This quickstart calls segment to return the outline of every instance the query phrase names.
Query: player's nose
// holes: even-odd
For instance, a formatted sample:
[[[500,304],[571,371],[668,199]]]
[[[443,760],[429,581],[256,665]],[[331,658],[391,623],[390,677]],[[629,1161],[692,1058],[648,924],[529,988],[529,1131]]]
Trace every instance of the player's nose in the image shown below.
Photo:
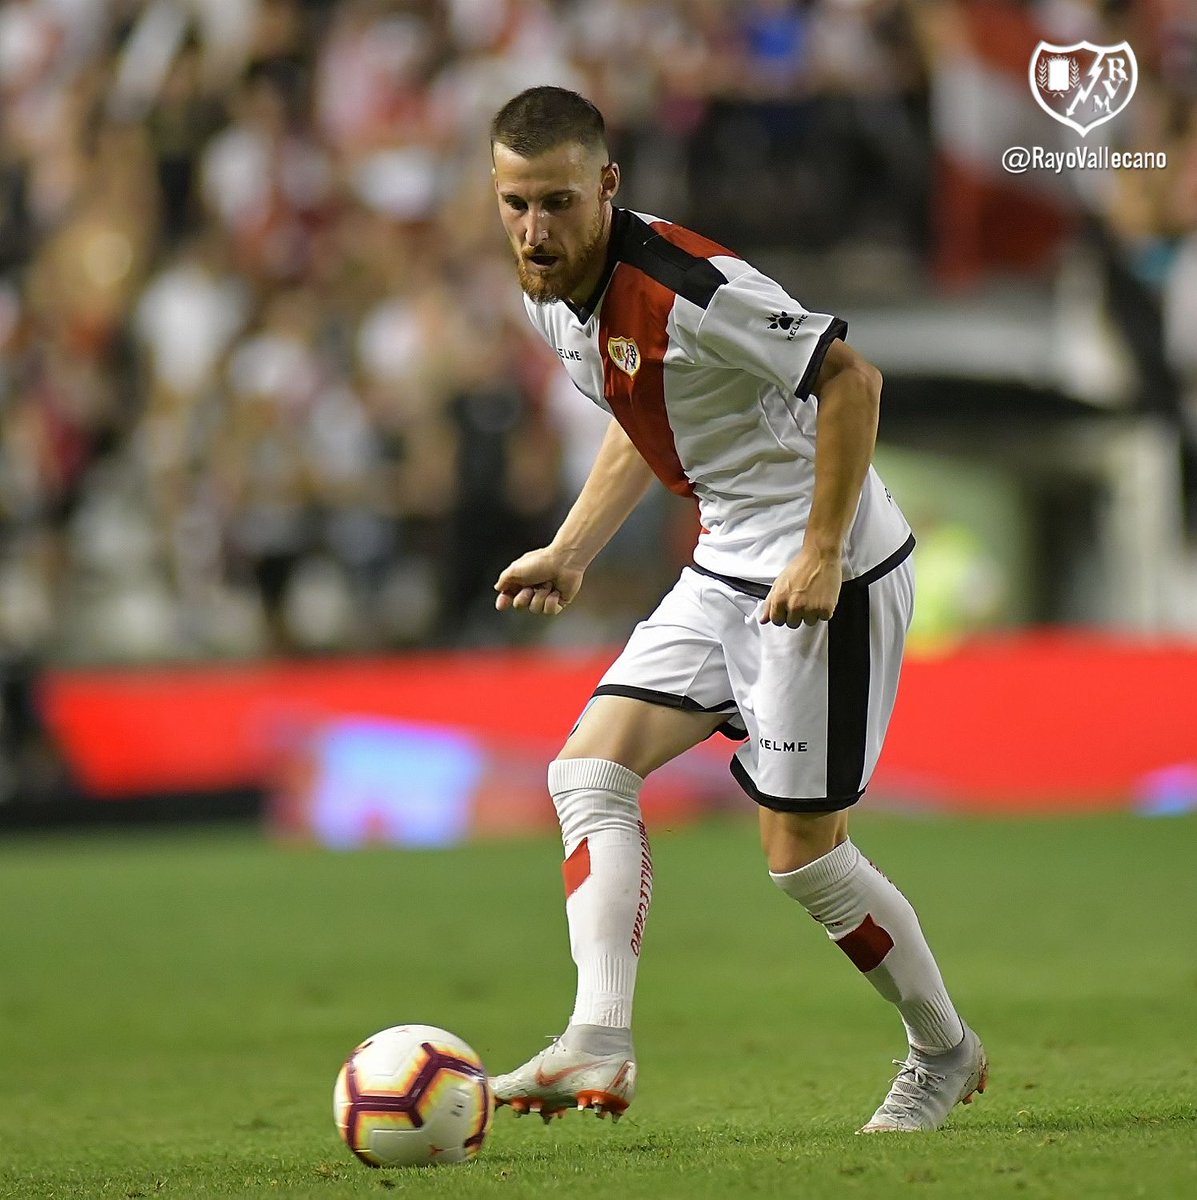
[[[535,247],[548,240],[549,226],[548,215],[542,211],[529,210],[524,228],[525,242],[528,247]]]

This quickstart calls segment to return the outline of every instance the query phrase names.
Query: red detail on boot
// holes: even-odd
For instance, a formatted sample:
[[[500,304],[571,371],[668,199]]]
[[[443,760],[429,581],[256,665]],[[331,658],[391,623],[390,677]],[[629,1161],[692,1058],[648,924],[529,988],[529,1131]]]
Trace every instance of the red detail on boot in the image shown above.
[[[879,966],[894,945],[893,939],[887,930],[875,923],[870,914],[866,915],[861,924],[854,930],[837,941],[838,945],[861,972],[866,973]]]
[[[588,839],[584,837],[574,850],[563,863],[562,870],[567,900],[590,875],[591,871],[591,864],[588,843]]]

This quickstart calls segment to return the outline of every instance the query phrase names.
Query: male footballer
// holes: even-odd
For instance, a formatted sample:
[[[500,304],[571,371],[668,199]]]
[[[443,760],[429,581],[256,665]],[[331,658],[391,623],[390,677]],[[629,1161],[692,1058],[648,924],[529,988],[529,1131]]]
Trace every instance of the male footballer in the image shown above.
[[[566,907],[578,992],[567,1028],[547,1049],[492,1082],[497,1103],[549,1118],[573,1106],[619,1117],[633,1099],[637,1069],[630,1024],[638,961],[652,890],[652,863],[638,798],[646,775],[717,731],[739,741],[730,772],[759,808],[761,838],[771,880],[817,921],[902,1020],[909,1045],[889,1092],[860,1132],[935,1130],[955,1105],[986,1089],[988,1066],[984,1047],[956,1010],[910,903],[849,839],[848,816],[874,771],[894,702],[913,599],[911,529],[872,467],[882,377],[845,342],[845,321],[806,309],[777,284],[730,251],[676,224],[614,206],[621,173],[608,154],[602,115],[588,100],[562,88],[536,86],[511,99],[492,120],[491,137],[495,193],[530,317],[579,389],[613,418],[590,475],[551,543],[517,558],[496,581],[497,607],[552,616],[575,599],[588,566],[641,500],[653,477],[697,502],[701,528],[692,562],[608,670],[547,775],[564,842]]]

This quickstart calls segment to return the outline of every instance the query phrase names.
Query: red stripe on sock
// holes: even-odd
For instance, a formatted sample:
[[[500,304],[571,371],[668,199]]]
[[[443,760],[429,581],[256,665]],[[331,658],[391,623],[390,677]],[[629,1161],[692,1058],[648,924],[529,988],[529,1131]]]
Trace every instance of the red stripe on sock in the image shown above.
[[[838,940],[836,944],[840,947],[859,970],[866,973],[879,966],[894,945],[893,939],[887,930],[875,923],[870,915],[866,915],[861,924],[854,930]]]
[[[562,868],[567,900],[591,874],[591,864],[588,843],[588,839],[584,837],[564,862]]]

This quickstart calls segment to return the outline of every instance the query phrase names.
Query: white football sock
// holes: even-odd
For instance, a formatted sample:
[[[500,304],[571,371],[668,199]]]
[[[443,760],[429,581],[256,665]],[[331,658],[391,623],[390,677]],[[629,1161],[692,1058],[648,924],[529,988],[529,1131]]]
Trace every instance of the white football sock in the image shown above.
[[[942,1053],[958,1045],[964,1037],[963,1025],[945,989],[943,979],[913,910],[905,896],[848,840],[805,867],[782,874],[770,873],[774,882],[812,915],[885,999],[896,1005],[902,1017],[911,1046],[928,1053]]]
[[[639,792],[644,780],[626,767],[604,759],[558,759],[549,766],[549,787],[561,824],[565,858],[563,869],[571,951],[578,973],[577,995],[570,1026],[585,1025],[629,1029],[639,953],[652,893],[652,862],[647,835],[640,817]]]

